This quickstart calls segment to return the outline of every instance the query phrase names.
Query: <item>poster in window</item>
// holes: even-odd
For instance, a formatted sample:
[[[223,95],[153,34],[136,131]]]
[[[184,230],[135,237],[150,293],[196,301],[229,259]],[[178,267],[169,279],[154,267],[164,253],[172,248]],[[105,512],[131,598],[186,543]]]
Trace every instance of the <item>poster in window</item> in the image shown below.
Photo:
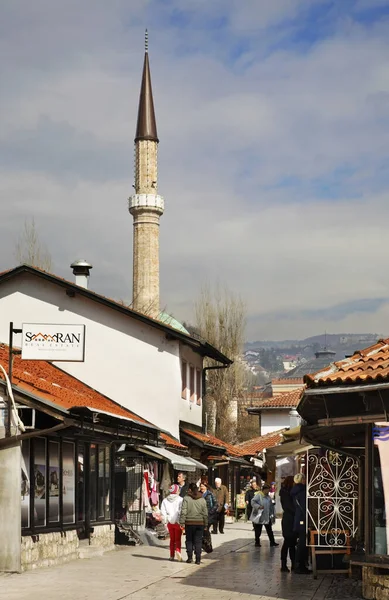
[[[75,445],[71,442],[63,442],[62,450],[63,462],[63,524],[75,523]]]
[[[54,441],[49,441],[49,478],[48,482],[49,492],[49,522],[51,523],[59,521],[59,443]]]
[[[21,524],[22,528],[28,528],[30,525],[30,440],[23,440],[22,444],[21,465]]]
[[[46,526],[46,489],[47,485],[46,470],[46,440],[43,438],[36,438],[34,442],[34,508],[35,526]]]

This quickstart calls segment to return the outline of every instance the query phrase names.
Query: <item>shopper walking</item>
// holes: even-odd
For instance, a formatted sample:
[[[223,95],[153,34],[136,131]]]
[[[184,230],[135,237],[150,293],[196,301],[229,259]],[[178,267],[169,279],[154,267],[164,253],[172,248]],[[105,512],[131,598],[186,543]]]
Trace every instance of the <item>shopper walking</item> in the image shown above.
[[[206,501],[201,493],[198,489],[196,484],[192,483],[189,486],[188,492],[182,503],[180,519],[180,526],[185,527],[186,539],[186,548],[188,557],[186,563],[193,563],[193,553],[195,553],[196,564],[200,564],[201,558],[202,543],[204,528],[208,527],[208,513]]]
[[[256,493],[260,491],[260,489],[256,481],[254,479],[250,481],[250,486],[248,490],[246,491],[245,496],[246,509],[247,519],[250,520],[250,518],[252,511],[252,507],[251,503],[253,498]]]
[[[261,546],[260,541],[263,526],[265,526],[266,532],[267,532],[271,547],[277,547],[279,544],[275,542],[274,535],[272,528],[272,524],[275,519],[275,506],[269,495],[270,487],[268,484],[264,484],[261,492],[256,494],[252,500],[252,507],[251,520],[254,524],[255,540],[255,546]]]
[[[306,540],[306,490],[305,475],[301,473],[294,475],[294,485],[291,492],[295,508],[294,525],[294,531],[298,536],[298,540],[296,552],[296,557],[295,572],[299,574],[310,574],[311,572],[306,566],[307,553]]]
[[[293,476],[287,476],[283,481],[279,495],[280,497],[280,502],[283,510],[282,523],[282,533],[284,540],[281,550],[281,572],[289,572],[287,564],[288,551],[290,557],[292,571],[295,567],[295,559],[297,538],[297,534],[294,530],[295,507],[291,493],[294,483]]]
[[[226,486],[222,484],[222,480],[219,478],[215,478],[215,485],[214,494],[216,498],[217,502],[217,512],[216,519],[213,525],[213,529],[212,533],[217,535],[218,531],[219,526],[219,531],[222,535],[224,533],[225,515],[226,510],[229,505],[229,494],[228,490]]]
[[[169,560],[173,561],[175,557],[178,561],[182,561],[181,548],[181,543],[182,529],[179,523],[179,521],[183,499],[179,496],[180,489],[178,484],[172,484],[169,489],[169,495],[163,501],[161,505],[161,512],[164,522],[167,526],[170,538],[170,556]]]

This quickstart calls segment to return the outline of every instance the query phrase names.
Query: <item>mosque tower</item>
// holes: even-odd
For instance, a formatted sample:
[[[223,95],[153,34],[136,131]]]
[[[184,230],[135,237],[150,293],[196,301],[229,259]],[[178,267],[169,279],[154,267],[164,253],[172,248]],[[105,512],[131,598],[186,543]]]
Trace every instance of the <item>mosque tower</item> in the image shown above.
[[[157,162],[158,139],[152,91],[148,52],[148,35],[146,29],[145,40],[145,52],[135,140],[135,194],[129,198],[129,211],[133,217],[133,291],[132,308],[157,319],[160,311],[159,286],[159,222],[164,210],[164,200],[157,192]]]

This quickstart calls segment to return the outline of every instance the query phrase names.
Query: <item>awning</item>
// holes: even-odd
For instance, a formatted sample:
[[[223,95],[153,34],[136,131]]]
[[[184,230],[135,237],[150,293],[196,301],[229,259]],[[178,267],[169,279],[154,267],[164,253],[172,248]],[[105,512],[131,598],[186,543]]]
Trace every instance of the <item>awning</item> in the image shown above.
[[[149,446],[145,445],[138,448],[139,450],[144,452],[151,456],[158,458],[163,458],[172,464],[173,468],[176,470],[180,470],[188,472],[194,472],[198,469],[207,470],[208,467],[197,461],[189,457],[182,456],[174,453],[164,448]]]
[[[298,440],[285,443],[266,449],[266,458],[271,457],[275,458],[280,457],[295,456],[308,450],[314,447],[313,445],[303,440],[301,442]]]

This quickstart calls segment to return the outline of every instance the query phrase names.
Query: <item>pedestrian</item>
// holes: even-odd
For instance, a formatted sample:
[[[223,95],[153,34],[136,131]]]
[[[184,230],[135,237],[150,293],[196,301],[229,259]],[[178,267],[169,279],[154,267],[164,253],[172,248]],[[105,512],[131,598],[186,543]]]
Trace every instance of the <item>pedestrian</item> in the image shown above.
[[[254,497],[255,493],[260,492],[259,487],[256,481],[254,479],[250,481],[250,486],[247,490],[245,494],[246,511],[247,515],[247,519],[250,520],[251,513],[252,511],[252,507],[251,502]]]
[[[208,513],[206,501],[195,483],[191,483],[188,488],[188,492],[183,500],[181,509],[180,522],[181,527],[185,527],[186,539],[186,548],[188,557],[186,563],[193,563],[193,552],[195,553],[196,565],[200,564],[201,558],[202,543],[204,530],[208,525]]]
[[[188,489],[188,485],[186,482],[186,475],[184,472],[180,471],[177,475],[177,482],[180,488],[180,495],[183,499],[187,493]]]
[[[183,499],[179,496],[180,489],[178,484],[172,484],[169,489],[169,494],[163,501],[161,505],[161,512],[164,522],[167,526],[170,538],[170,556],[169,560],[173,561],[175,557],[180,563],[182,561],[181,548],[181,543],[182,529],[179,523],[179,521]]]
[[[272,524],[275,519],[275,506],[269,495],[270,487],[268,484],[264,484],[261,492],[257,493],[252,500],[252,507],[251,520],[254,524],[255,540],[255,546],[261,546],[260,541],[263,526],[265,526],[266,532],[267,532],[271,547],[277,547],[279,544],[275,542],[274,535],[272,528]]]
[[[297,534],[294,530],[295,507],[291,493],[294,482],[293,476],[287,476],[282,483],[280,493],[279,492],[280,502],[283,510],[282,523],[282,533],[284,540],[281,550],[281,572],[289,572],[287,564],[288,551],[291,562],[291,569],[294,570],[295,566],[295,559],[297,538]]]
[[[217,517],[217,502],[215,497],[210,487],[207,483],[203,482],[200,485],[200,492],[202,493],[203,497],[206,501],[208,513],[208,527],[214,524]]]
[[[291,495],[293,499],[295,509],[294,522],[294,531],[298,536],[298,540],[296,552],[295,569],[295,573],[302,574],[310,574],[311,572],[306,566],[307,555],[306,536],[306,483],[305,476],[303,473],[299,473],[294,476],[294,485],[291,491]]]
[[[229,494],[228,490],[226,486],[222,484],[222,480],[219,478],[215,478],[215,486],[214,493],[217,503],[217,513],[215,521],[213,525],[213,529],[212,533],[217,534],[219,529],[220,534],[224,534],[225,513],[229,505]]]

